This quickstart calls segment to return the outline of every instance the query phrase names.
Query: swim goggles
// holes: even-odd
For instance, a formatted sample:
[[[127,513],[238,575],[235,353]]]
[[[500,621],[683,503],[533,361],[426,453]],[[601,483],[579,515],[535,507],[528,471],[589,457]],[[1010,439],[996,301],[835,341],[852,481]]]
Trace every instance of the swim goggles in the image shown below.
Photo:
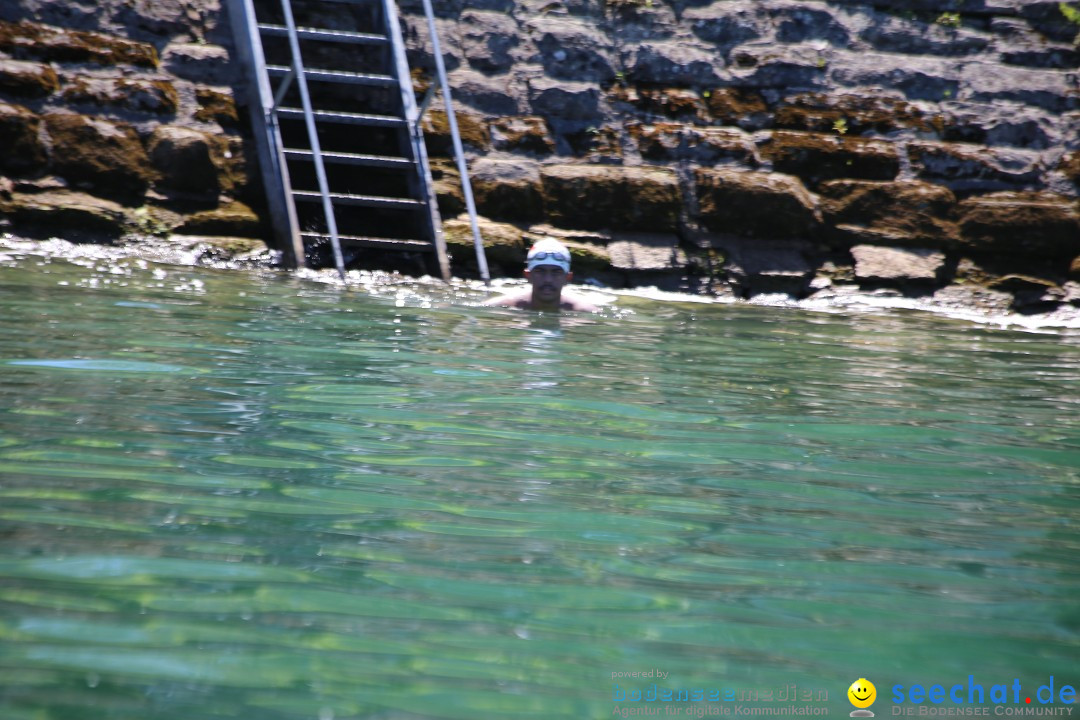
[[[568,273],[570,269],[570,255],[563,251],[541,251],[530,253],[527,258],[527,270],[531,270],[535,267],[541,265],[554,265],[559,267]]]

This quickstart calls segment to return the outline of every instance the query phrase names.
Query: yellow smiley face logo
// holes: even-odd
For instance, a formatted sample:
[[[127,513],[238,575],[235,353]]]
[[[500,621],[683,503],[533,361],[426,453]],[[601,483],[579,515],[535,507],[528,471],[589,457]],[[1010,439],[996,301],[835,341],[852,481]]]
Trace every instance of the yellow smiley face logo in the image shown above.
[[[848,690],[848,697],[850,702],[857,708],[866,708],[873,704],[876,698],[876,688],[872,683],[864,678],[861,678],[852,683]]]

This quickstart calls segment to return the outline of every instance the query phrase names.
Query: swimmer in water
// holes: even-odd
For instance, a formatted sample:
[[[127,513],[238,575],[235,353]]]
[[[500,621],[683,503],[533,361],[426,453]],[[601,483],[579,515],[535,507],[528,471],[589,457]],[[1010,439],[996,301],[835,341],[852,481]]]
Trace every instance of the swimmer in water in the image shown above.
[[[568,247],[553,239],[542,239],[532,246],[527,255],[525,275],[531,285],[531,289],[521,293],[507,295],[487,301],[483,305],[508,307],[544,311],[571,310],[587,312],[594,312],[599,309],[592,304],[569,293],[564,293],[563,289],[574,277],[570,271],[571,256]]]

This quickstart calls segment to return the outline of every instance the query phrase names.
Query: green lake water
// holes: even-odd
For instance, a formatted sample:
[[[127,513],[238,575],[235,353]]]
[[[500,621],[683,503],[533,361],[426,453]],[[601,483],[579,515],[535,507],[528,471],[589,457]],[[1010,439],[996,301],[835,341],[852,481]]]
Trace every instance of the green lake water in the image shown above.
[[[812,692],[823,715],[848,717],[847,686],[860,677],[877,684],[876,717],[892,716],[892,686],[965,684],[1021,684],[1027,696],[1054,676],[1055,687],[1080,684],[1080,332],[1018,332],[903,311],[825,313],[783,308],[662,302],[623,297],[601,316],[547,316],[474,306],[485,295],[472,287],[376,282],[350,290],[280,274],[162,266],[131,259],[51,259],[26,255],[0,267],[0,716],[4,720],[403,720],[600,719],[626,707],[666,712],[662,702],[621,702],[617,693],[682,688],[758,693],[757,702],[667,702],[683,718],[739,705],[776,709],[790,693]],[[659,670],[663,678],[612,674]]]

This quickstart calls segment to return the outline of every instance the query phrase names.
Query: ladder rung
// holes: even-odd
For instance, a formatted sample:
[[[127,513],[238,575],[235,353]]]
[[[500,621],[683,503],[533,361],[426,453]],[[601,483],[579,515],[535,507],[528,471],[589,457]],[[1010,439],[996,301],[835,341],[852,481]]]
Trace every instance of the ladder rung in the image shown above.
[[[306,78],[317,81],[333,82],[374,86],[398,86],[398,80],[390,75],[369,74],[306,68],[304,72]],[[291,68],[286,66],[272,65],[266,65],[267,71],[271,77],[283,77],[291,73]]]
[[[342,245],[368,248],[430,252],[434,250],[432,243],[421,240],[339,235],[338,238]],[[325,234],[306,232],[301,234],[305,240],[329,240],[330,236]]]
[[[413,210],[424,207],[424,203],[413,199],[333,193],[328,193],[332,203],[361,206],[375,208]],[[322,197],[321,193],[313,191],[293,191],[293,195],[297,200],[309,202],[321,202]]]
[[[313,114],[316,121],[388,127],[402,127],[407,125],[406,119],[395,116],[324,111],[314,111]],[[283,107],[277,110],[279,117],[291,119],[303,119],[304,115],[303,110],[299,108]]]
[[[413,161],[406,158],[397,157],[333,152],[322,152],[321,155],[324,161],[334,163],[388,168],[411,169],[414,165]],[[313,160],[314,155],[312,151],[308,150],[286,148],[284,152],[288,159],[308,161]]]
[[[385,35],[331,30],[318,28],[298,27],[297,34],[300,39],[357,44],[385,44],[389,41]],[[288,30],[286,26],[271,24],[259,24],[258,28],[263,35],[279,37],[288,37]]]

